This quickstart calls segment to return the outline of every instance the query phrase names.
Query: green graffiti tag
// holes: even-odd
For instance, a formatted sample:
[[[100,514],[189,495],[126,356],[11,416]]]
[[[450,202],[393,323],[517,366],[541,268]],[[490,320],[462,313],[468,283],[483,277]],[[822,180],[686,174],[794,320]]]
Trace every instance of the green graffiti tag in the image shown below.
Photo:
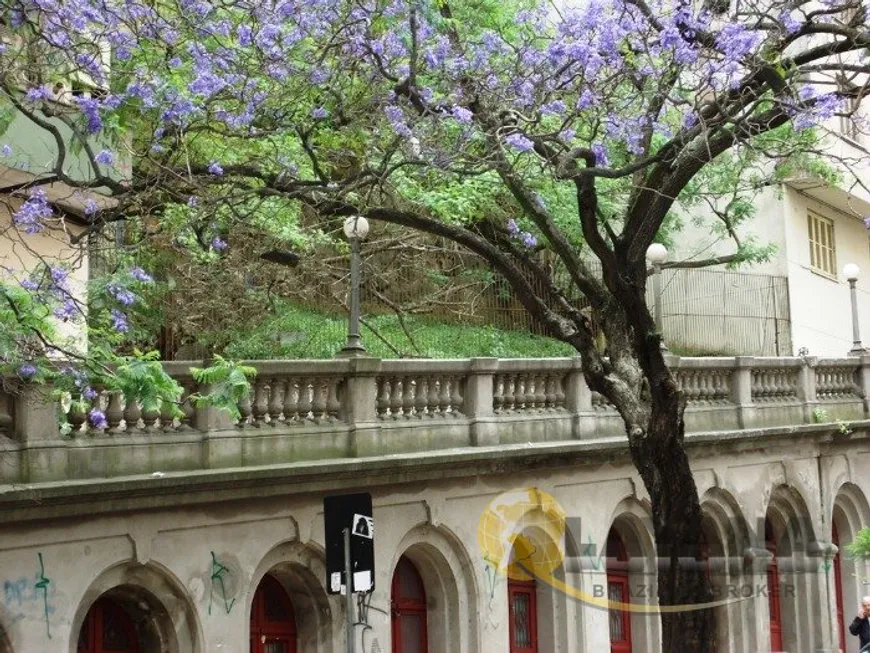
[[[51,638],[49,612],[48,595],[48,589],[52,580],[45,576],[45,571],[42,553],[38,552],[39,567],[40,567],[35,585],[36,589],[42,591],[45,623],[47,636],[50,640]]]
[[[212,550],[211,585],[208,613],[211,616],[214,599],[215,587],[219,585],[221,597],[226,614],[229,614],[235,602],[236,598],[228,599],[223,576],[232,572],[228,568],[219,561],[215,553]]]

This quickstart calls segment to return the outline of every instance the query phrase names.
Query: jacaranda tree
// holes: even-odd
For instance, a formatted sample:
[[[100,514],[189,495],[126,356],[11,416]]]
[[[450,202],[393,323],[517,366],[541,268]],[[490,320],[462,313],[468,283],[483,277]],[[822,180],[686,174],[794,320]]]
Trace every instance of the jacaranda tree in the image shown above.
[[[659,574],[659,601],[665,607],[713,600],[705,574],[678,561],[700,558],[701,509],[684,446],[684,402],[661,351],[661,340],[645,300],[648,245],[668,235],[686,214],[709,216],[712,227],[735,237],[735,252],[713,262],[733,262],[765,255],[764,245],[737,238],[737,226],[752,215],[752,195],[796,173],[846,177],[850,161],[827,161],[826,123],[838,115],[850,118],[866,89],[870,32],[860,0],[743,0],[736,7],[669,0],[577,0],[573,3],[472,0],[0,0],[9,37],[3,46],[0,85],[9,110],[26,117],[52,144],[53,159],[16,191],[24,200],[13,217],[19,231],[40,232],[61,220],[40,189],[51,180],[113,196],[112,206],[87,205],[91,233],[120,224],[131,243],[168,233],[203,256],[219,257],[240,224],[268,232],[302,225],[326,229],[355,214],[455,241],[485,260],[551,335],[577,348],[588,385],[614,405],[623,421],[632,458],[649,494],[658,554],[671,564]],[[6,284],[7,319],[28,328],[7,347],[6,364],[32,375],[48,342],[22,350],[42,324],[31,315],[42,308],[76,320],[76,306],[65,306],[64,271],[49,266],[39,277]],[[120,264],[87,315],[95,332],[126,332],[148,280],[148,271]],[[673,611],[662,614],[663,651],[712,651],[711,611]],[[56,103],[57,82],[71,79],[92,90]],[[85,158],[86,174],[71,174],[67,162],[72,153]],[[132,173],[120,176],[111,165],[116,160],[132,161]]]

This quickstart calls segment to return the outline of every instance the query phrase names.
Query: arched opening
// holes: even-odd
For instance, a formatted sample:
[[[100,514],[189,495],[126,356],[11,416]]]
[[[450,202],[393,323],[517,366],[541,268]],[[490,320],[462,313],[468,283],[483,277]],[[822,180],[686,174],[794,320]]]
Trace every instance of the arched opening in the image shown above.
[[[773,490],[766,513],[763,530],[764,546],[769,553],[769,565],[767,571],[767,594],[771,651],[807,651],[822,648],[825,635],[822,620],[811,617],[818,613],[818,605],[826,605],[830,595],[822,585],[825,578],[822,568],[823,560],[812,555],[811,544],[816,540],[807,504],[798,490],[792,486],[780,485]]]
[[[73,636],[67,649],[72,653],[150,653],[156,651],[163,653],[195,653],[201,638],[195,611],[180,583],[165,569],[154,564],[123,563],[104,571],[85,593],[71,622]]]
[[[132,618],[126,611],[122,605],[111,598],[104,596],[96,601],[90,608],[80,631],[77,646],[77,653],[140,653],[139,636]]]
[[[765,547],[772,556],[767,570],[767,590],[769,607],[770,641],[771,651],[778,652],[783,650],[783,629],[780,596],[781,586],[779,572],[779,564],[777,556],[777,543],[773,525],[768,517],[765,521]]]
[[[396,556],[393,560],[391,580],[396,582],[401,559],[407,559],[419,578],[423,598],[417,602],[417,616],[425,615],[425,622],[420,621],[420,626],[425,625],[425,648],[419,650],[431,653],[473,653],[481,649],[477,630],[479,619],[468,616],[478,614],[478,599],[479,593],[474,576],[474,565],[461,542],[449,529],[423,524],[412,529],[402,539],[396,548]],[[414,626],[414,619],[409,619],[407,628]],[[425,606],[425,612],[421,614],[420,609]],[[403,564],[406,575],[409,569]],[[406,603],[405,608],[414,607]]]
[[[620,604],[627,605],[631,603],[631,588],[629,578],[628,555],[627,550],[621,536],[615,529],[611,528],[607,540],[606,548],[607,570],[607,594],[609,601]],[[631,622],[631,613],[624,607],[609,607],[609,622],[611,649],[612,653],[631,653],[632,649]]]
[[[749,571],[745,566],[747,560],[746,555],[751,546],[751,537],[747,521],[733,494],[724,489],[716,487],[708,490],[704,493],[702,504],[702,545],[705,550],[702,560],[713,590],[714,600],[732,599],[758,584],[755,580],[744,576]],[[719,652],[763,650],[768,642],[766,633],[763,642],[757,642],[755,628],[756,612],[747,601],[732,601],[713,609],[714,629],[714,650]]]
[[[857,606],[863,595],[868,593],[863,581],[870,576],[870,564],[865,560],[842,554],[842,549],[854,540],[859,530],[870,525],[870,509],[865,496],[857,485],[848,482],[841,485],[836,494],[831,517],[832,533],[831,542],[839,548],[832,565],[833,585],[836,597],[836,609],[838,637],[841,649],[845,651],[849,650],[850,642],[847,629],[853,618],[851,606]]]
[[[266,574],[259,583],[252,602],[250,616],[250,653],[297,653],[296,617],[290,597],[277,579],[270,574]]]
[[[415,565],[408,557],[403,555],[399,560],[393,575],[391,593],[392,653],[428,653],[428,627],[426,594],[423,581]]]
[[[644,607],[657,605],[657,572],[655,548],[648,506],[634,499],[626,499],[617,506],[612,524],[605,541],[607,581],[607,594],[613,602],[624,603],[623,610],[610,610],[608,614],[611,639],[611,650],[615,653],[658,653],[661,649],[660,620],[656,612]]]

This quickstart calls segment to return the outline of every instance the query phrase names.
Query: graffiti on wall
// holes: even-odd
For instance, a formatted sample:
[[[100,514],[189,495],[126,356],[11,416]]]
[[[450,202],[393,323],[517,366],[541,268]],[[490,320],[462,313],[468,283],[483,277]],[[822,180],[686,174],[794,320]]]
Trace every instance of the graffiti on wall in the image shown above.
[[[35,609],[39,610],[44,625],[47,638],[51,639],[51,616],[55,611],[49,599],[54,592],[53,580],[46,575],[45,565],[42,553],[38,551],[37,556],[38,568],[32,576],[4,579],[3,584],[3,602],[13,613],[15,620],[24,618],[26,613]]]
[[[212,559],[210,580],[211,582],[210,595],[208,609],[208,614],[211,615],[213,605],[217,594],[217,600],[222,606],[226,614],[230,614],[236,600],[235,598],[229,599],[226,584],[224,579],[226,575],[231,573],[230,569],[222,563],[213,550],[211,554]]]

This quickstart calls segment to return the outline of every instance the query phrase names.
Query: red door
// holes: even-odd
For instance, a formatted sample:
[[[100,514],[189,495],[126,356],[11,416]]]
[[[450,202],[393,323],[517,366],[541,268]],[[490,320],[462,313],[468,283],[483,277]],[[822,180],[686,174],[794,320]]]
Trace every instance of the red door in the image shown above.
[[[97,600],[91,607],[80,632],[77,647],[77,653],[139,653],[138,639],[134,624],[124,609],[114,601],[104,597]]]
[[[780,583],[779,578],[775,536],[770,520],[765,520],[765,532],[766,548],[773,555],[767,571],[767,586],[769,602],[770,628],[771,651],[778,652],[783,650],[782,624],[780,598]]]
[[[414,564],[403,555],[398,563],[392,579],[391,619],[392,625],[392,653],[427,653],[428,647],[427,624],[427,607],[425,589],[421,578]]]
[[[839,646],[841,651],[846,652],[846,641],[844,627],[844,603],[841,564],[841,558],[839,549],[840,544],[840,540],[836,524],[833,524],[832,531],[832,542],[838,549],[833,561],[833,568],[835,584],[835,590],[837,627],[839,639]]]
[[[509,615],[510,653],[537,653],[537,629],[536,584],[534,580],[528,581],[522,581],[510,579],[508,585]]]
[[[607,583],[608,597],[610,601],[626,604],[630,603],[630,590],[628,570],[628,555],[622,539],[612,528],[608,536],[606,549],[607,561]],[[611,607],[609,611],[609,620],[611,649],[612,653],[631,653],[632,648],[630,611],[623,609]]]
[[[262,579],[255,593],[251,609],[250,624],[250,653],[296,653],[296,622],[292,602],[280,582],[268,573]]]

